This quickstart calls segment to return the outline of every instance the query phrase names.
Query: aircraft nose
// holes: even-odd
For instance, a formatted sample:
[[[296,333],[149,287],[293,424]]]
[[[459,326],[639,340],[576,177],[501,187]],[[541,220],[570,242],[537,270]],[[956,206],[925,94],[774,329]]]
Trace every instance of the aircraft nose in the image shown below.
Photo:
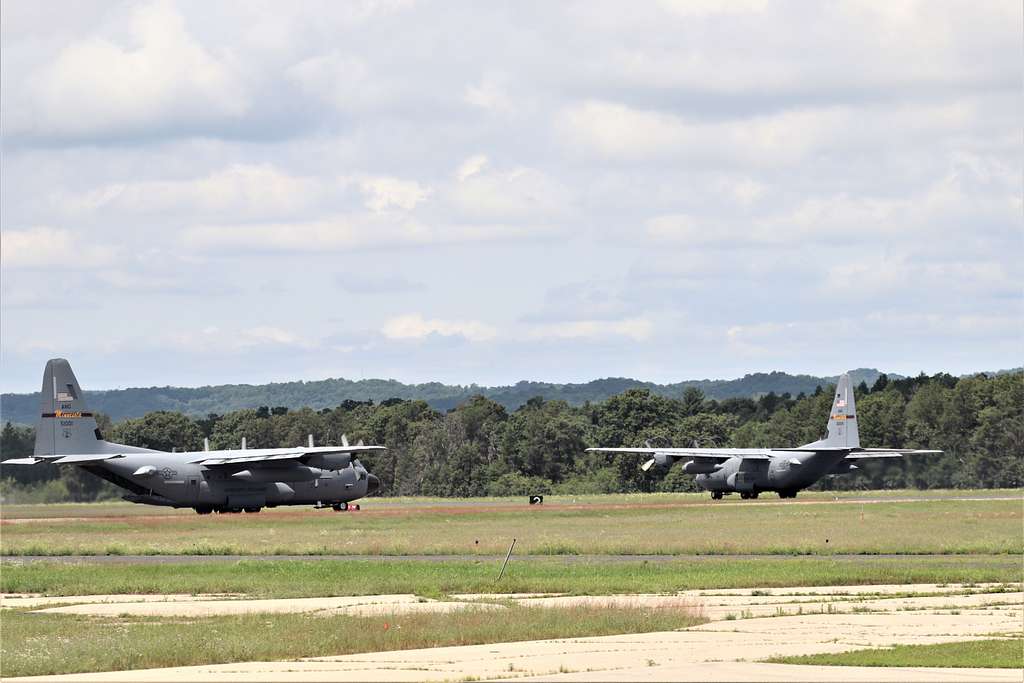
[[[367,479],[367,494],[373,493],[380,488],[380,482],[379,478],[372,474],[368,474]]]

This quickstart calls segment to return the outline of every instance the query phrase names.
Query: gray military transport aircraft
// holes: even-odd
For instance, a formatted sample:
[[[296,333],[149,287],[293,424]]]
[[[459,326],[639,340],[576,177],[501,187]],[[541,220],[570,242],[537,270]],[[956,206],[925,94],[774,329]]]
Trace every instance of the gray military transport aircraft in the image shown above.
[[[717,500],[732,492],[739,492],[742,499],[757,498],[762,491],[777,491],[780,498],[795,498],[798,491],[812,485],[824,476],[850,473],[858,468],[855,463],[862,460],[899,457],[910,454],[937,454],[943,451],[910,449],[860,448],[854,395],[848,374],[843,374],[839,379],[824,439],[796,448],[748,449],[730,448],[589,448],[588,451],[643,454],[652,456],[641,467],[645,472],[653,466],[667,469],[679,460],[686,460],[682,471],[696,475],[695,482],[701,488],[710,491],[713,499]]]
[[[179,508],[192,507],[198,514],[250,512],[281,505],[309,505],[341,511],[349,509],[349,503],[377,490],[381,482],[353,457],[359,453],[384,450],[383,446],[348,445],[343,436],[343,446],[314,447],[311,435],[308,447],[253,449],[241,449],[172,453],[105,442],[92,413],[87,410],[80,387],[67,360],[54,358],[46,363],[42,387],[42,403],[33,456],[2,461],[2,466],[44,464],[75,465],[130,492],[123,498],[130,502]]]

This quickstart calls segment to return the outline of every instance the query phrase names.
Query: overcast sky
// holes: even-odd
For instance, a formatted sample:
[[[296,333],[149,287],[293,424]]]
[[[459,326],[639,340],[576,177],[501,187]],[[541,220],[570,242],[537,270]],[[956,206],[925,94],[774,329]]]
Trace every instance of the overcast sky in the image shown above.
[[[1022,12],[1019,0],[832,2],[665,0],[661,2],[280,2],[48,2],[4,0],[2,8],[2,110],[0,390],[37,391],[46,358],[68,357],[86,389],[349,377],[493,384],[529,379],[567,382],[622,375],[662,382],[773,370],[827,374],[865,365],[899,373],[964,372],[1021,365],[1023,355]]]

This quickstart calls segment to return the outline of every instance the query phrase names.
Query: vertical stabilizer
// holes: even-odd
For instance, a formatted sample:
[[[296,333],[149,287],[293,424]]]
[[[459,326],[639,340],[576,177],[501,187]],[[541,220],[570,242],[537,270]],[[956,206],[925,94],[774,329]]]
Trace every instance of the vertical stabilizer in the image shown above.
[[[40,419],[36,430],[35,455],[93,454],[103,452],[105,446],[92,413],[87,408],[78,382],[67,360],[63,359],[51,359],[46,363],[41,392]]]
[[[823,445],[841,447],[857,448],[860,446],[855,405],[855,398],[849,375],[844,373],[838,380],[836,391],[827,426],[827,436]]]

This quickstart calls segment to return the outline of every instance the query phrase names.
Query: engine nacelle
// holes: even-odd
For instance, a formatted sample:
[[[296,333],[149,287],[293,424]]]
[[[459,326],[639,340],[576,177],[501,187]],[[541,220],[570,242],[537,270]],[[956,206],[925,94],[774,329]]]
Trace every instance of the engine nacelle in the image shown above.
[[[339,470],[348,468],[352,462],[352,455],[349,453],[328,453],[311,456],[306,459],[306,463],[310,466],[326,470]]]
[[[257,483],[292,482],[312,481],[319,477],[319,471],[306,466],[295,466],[282,468],[255,468],[238,471],[230,475],[232,479],[248,482]]]
[[[722,467],[718,464],[712,463],[703,463],[691,460],[685,463],[682,468],[685,473],[692,474],[709,474],[718,471]]]
[[[664,453],[655,453],[653,457],[655,466],[661,469],[666,469],[672,466],[674,460],[671,455]]]
[[[830,474],[834,474],[834,475],[850,473],[859,469],[855,464],[847,460],[842,460],[831,470]]]

